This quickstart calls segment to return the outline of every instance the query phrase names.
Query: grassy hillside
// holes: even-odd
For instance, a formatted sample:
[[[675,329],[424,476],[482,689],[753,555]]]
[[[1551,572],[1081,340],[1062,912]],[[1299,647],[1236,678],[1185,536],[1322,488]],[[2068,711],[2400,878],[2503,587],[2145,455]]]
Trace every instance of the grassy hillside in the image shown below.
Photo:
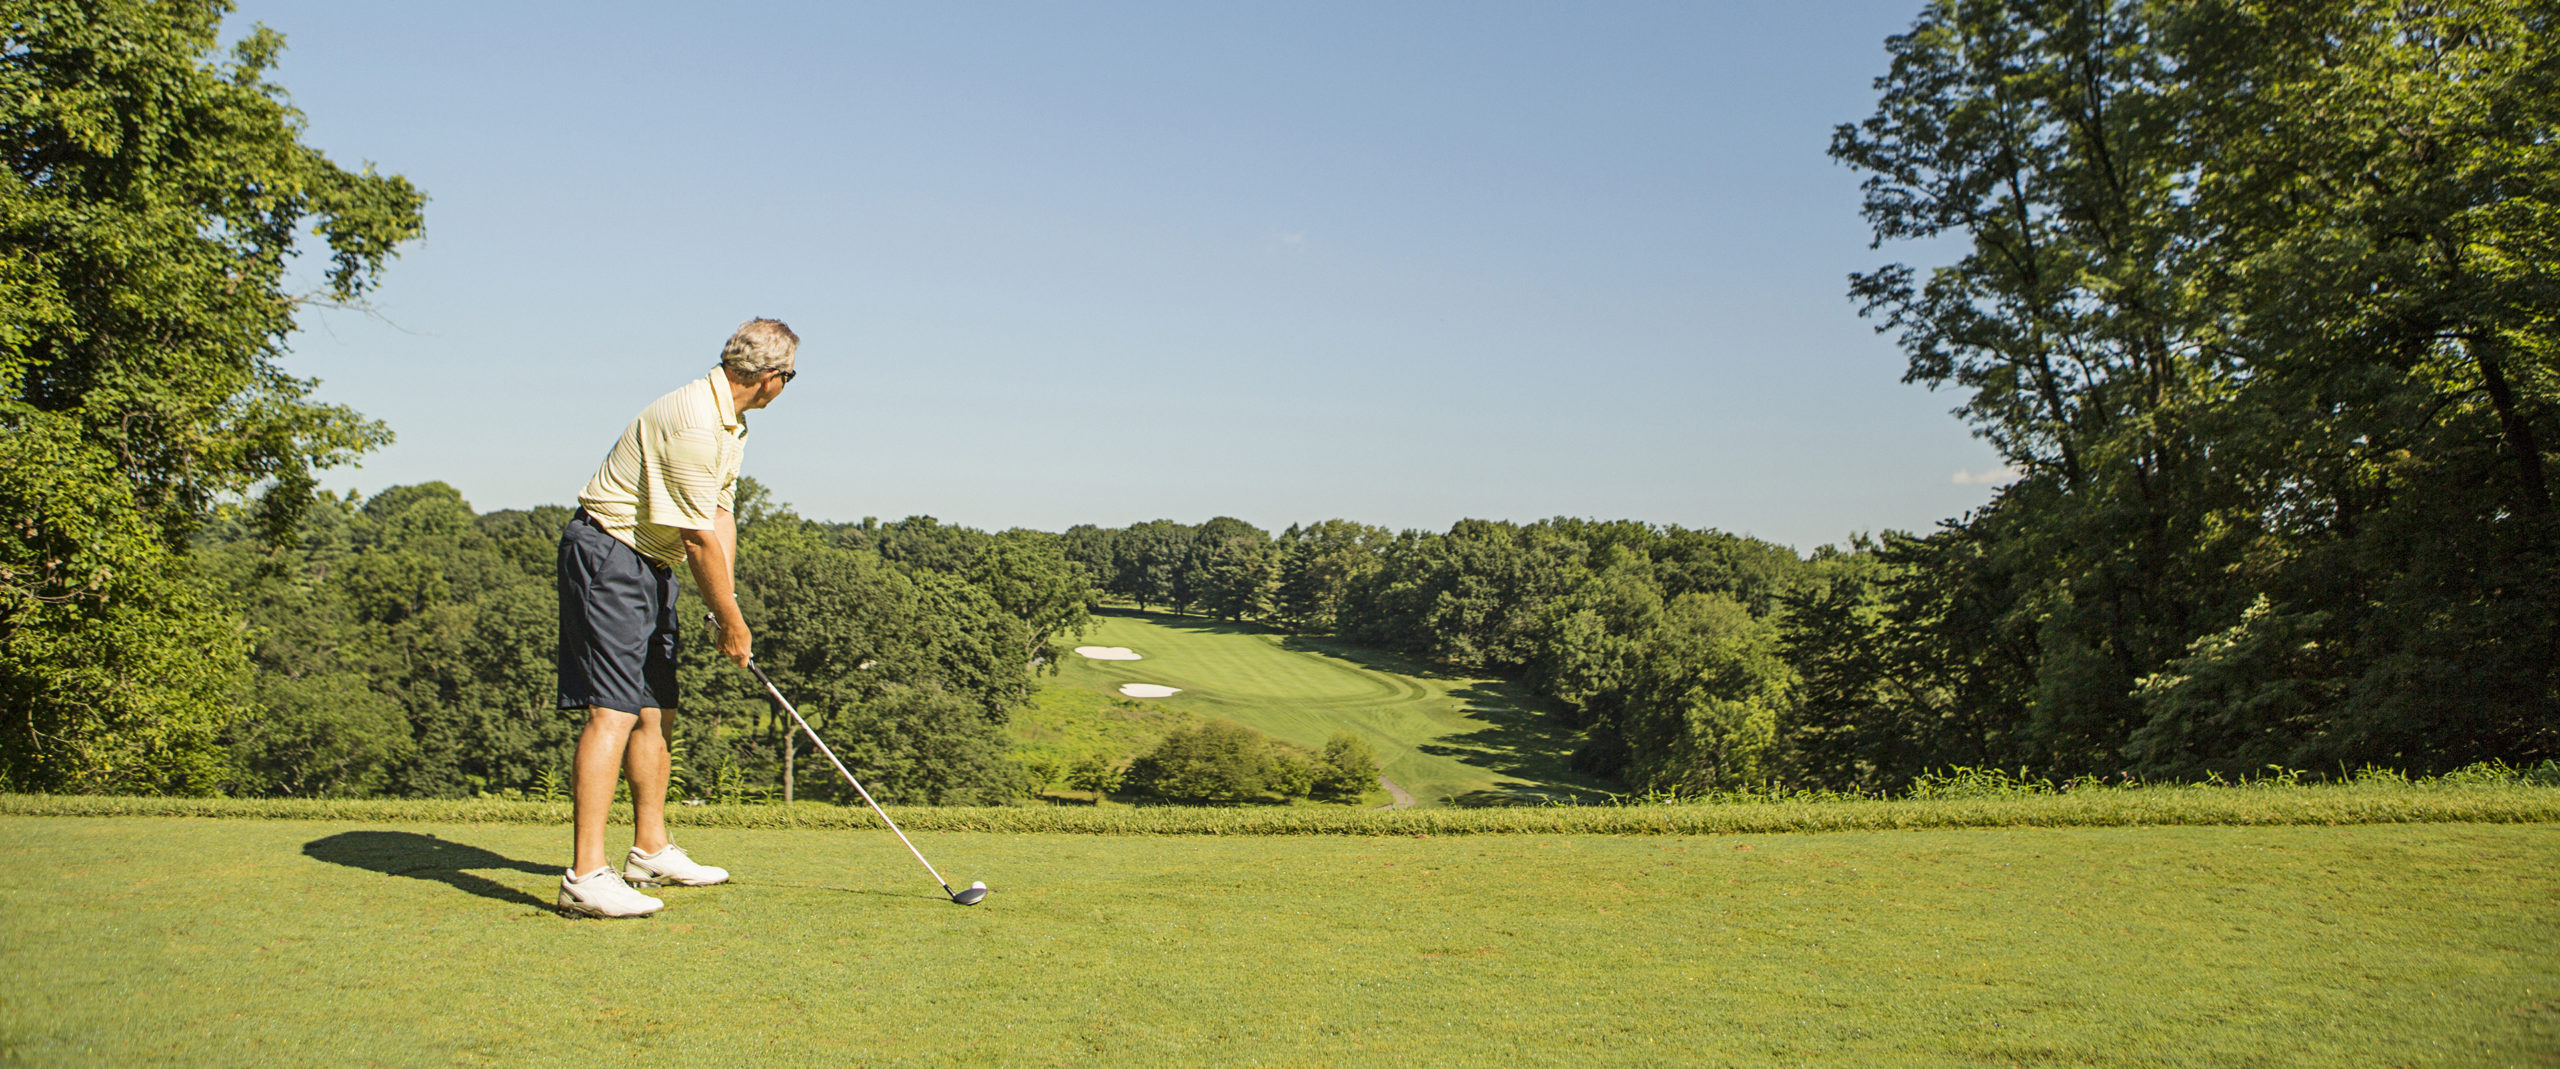
[[[1443,675],[1416,662],[1336,643],[1277,634],[1254,626],[1175,616],[1114,612],[1078,644],[1129,648],[1144,657],[1137,661],[1095,661],[1071,654],[1015,719],[1013,731],[1026,751],[1063,761],[1095,751],[1133,757],[1179,724],[1205,719],[1229,719],[1299,745],[1318,748],[1337,730],[1355,731],[1377,749],[1386,775],[1427,806],[1597,797],[1604,784],[1572,772],[1563,763],[1573,741],[1538,714],[1534,697],[1503,681]],[[1165,698],[1123,698],[1118,689],[1129,682],[1180,687],[1181,692]]]
[[[2034,829],[1761,836],[1197,837],[922,832],[917,844],[957,880],[985,879],[997,893],[975,910],[950,905],[886,832],[695,828],[680,841],[740,875],[731,887],[668,890],[669,909],[645,922],[566,922],[547,910],[566,843],[558,827],[0,816],[0,960],[0,1061],[40,1064],[545,1064],[598,1059],[698,1064],[1899,1065],[2044,1063],[2174,1065],[2526,1065],[2560,1047],[2560,828],[2551,825]]]

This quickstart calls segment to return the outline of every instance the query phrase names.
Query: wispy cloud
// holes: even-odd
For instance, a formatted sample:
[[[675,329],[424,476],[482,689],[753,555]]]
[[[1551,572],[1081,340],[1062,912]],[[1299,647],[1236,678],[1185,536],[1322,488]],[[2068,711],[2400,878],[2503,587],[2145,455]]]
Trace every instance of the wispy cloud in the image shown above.
[[[1974,486],[2003,485],[2015,481],[2022,473],[2011,467],[2003,466],[1978,472],[1970,472],[1960,469],[1953,473],[1952,482],[1956,485]]]
[[[1273,242],[1276,247],[1286,251],[1301,252],[1306,248],[1307,234],[1302,231],[1281,231],[1273,233]]]

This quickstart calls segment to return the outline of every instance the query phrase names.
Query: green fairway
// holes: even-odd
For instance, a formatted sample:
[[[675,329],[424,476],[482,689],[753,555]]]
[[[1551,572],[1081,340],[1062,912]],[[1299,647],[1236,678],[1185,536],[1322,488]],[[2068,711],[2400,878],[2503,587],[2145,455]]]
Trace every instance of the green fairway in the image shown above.
[[[12,979],[0,1008],[0,1059],[43,1064],[456,1064],[650,1060],[687,1064],[1895,1064],[2476,1065],[2528,1063],[2560,1049],[2560,831],[2553,825],[2036,829],[1747,836],[1191,837],[924,833],[918,844],[957,880],[986,879],[997,894],[975,910],[951,905],[882,832],[688,829],[686,845],[740,875],[730,887],[667,890],[668,910],[642,922],[562,921],[547,910],[566,838],[561,828],[142,818],[0,817],[0,954]]]
[[[1573,740],[1555,729],[1528,693],[1505,681],[1437,675],[1426,665],[1330,641],[1277,634],[1258,627],[1184,617],[1124,613],[1104,614],[1076,645],[1131,648],[1142,661],[1093,660],[1070,653],[1027,708],[1016,714],[1016,738],[1028,748],[1065,756],[1098,750],[1130,756],[1154,742],[1177,721],[1226,718],[1303,747],[1318,748],[1336,731],[1353,731],[1377,749],[1385,775],[1425,806],[1596,797],[1603,784],[1571,772],[1562,761]],[[1181,688],[1171,697],[1127,699],[1119,689],[1130,682]]]

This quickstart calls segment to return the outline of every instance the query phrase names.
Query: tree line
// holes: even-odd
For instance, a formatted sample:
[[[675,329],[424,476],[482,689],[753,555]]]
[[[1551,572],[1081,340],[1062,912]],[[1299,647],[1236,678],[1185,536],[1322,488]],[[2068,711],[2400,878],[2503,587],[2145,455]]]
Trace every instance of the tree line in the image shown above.
[[[240,794],[449,796],[557,791],[582,714],[556,710],[556,543],[572,512],[559,506],[476,514],[449,485],[432,483],[319,501],[280,544],[234,518],[200,532],[195,556],[250,635],[244,704],[256,712],[231,722],[222,737],[235,759],[217,789]],[[927,517],[892,525],[819,525],[773,505],[751,478],[740,491],[738,588],[763,667],[879,797],[919,803],[1012,801],[1033,787],[1004,755],[1006,713],[1028,693],[1035,665],[1054,662],[1056,640],[1086,619],[1082,577],[1042,535],[945,529]],[[829,767],[801,762],[811,751],[754,680],[695,639],[680,650],[680,715],[672,719],[679,795],[717,799],[771,792],[789,759],[795,796],[829,798],[844,790]],[[698,634],[705,609],[689,587],[680,597],[680,621]],[[891,548],[902,544],[958,547],[958,555],[920,558]]]
[[[582,713],[555,708],[556,542],[572,511],[562,505],[477,514],[449,484],[430,483],[318,500],[279,543],[235,513],[198,532],[190,556],[250,639],[235,715],[215,738],[226,751],[207,787],[231,795],[443,797],[558,794]],[[1053,671],[1099,595],[1058,536],[1027,529],[990,533],[921,516],[893,522],[825,523],[799,517],[750,477],[739,488],[738,598],[757,639],[757,661],[881,799],[944,804],[1015,802],[1044,786],[1008,756],[1003,725],[1043,670]],[[787,774],[793,798],[843,799],[851,795],[751,677],[692,640],[680,648],[680,713],[670,719],[676,795],[709,799],[773,798]],[[1130,766],[1085,773],[1136,796],[1194,803],[1300,798],[1356,802],[1378,772],[1373,752],[1346,735],[1313,754],[1224,722],[1179,731]],[[687,627],[706,615],[696,593],[686,588],[678,610]]]

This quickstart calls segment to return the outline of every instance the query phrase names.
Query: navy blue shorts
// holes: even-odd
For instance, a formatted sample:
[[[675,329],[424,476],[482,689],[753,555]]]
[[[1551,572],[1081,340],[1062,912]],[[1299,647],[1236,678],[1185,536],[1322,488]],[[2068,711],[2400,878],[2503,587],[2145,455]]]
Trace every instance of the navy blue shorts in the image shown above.
[[[677,581],[673,570],[653,563],[594,523],[582,509],[562,532],[558,555],[559,633],[558,662],[558,708],[573,709],[594,706],[635,714],[644,707],[670,711],[677,707]]]

